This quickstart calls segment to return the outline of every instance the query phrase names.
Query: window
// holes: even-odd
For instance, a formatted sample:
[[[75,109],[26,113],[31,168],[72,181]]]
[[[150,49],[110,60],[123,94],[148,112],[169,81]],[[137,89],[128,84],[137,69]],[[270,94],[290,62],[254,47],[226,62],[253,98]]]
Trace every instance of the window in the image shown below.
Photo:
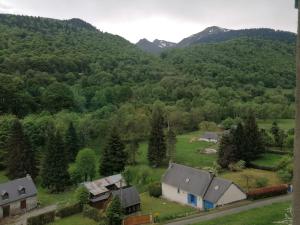
[[[5,200],[9,198],[9,196],[8,192],[4,191],[3,191],[1,195],[2,196],[2,200]]]
[[[21,195],[26,193],[25,188],[26,187],[21,186],[20,185],[18,189],[19,195]]]

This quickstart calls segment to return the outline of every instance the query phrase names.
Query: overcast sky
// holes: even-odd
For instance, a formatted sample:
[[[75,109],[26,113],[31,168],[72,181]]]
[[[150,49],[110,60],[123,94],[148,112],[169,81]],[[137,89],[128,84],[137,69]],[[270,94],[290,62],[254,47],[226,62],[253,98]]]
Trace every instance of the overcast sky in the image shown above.
[[[265,27],[296,32],[296,28],[297,12],[294,8],[294,0],[0,0],[0,12],[27,15],[47,17],[61,19],[80,18],[92,24],[102,31],[108,32],[122,36],[132,42],[136,42],[143,37],[152,40],[156,38],[177,42],[183,38],[214,25],[226,28],[237,29],[242,28]]]

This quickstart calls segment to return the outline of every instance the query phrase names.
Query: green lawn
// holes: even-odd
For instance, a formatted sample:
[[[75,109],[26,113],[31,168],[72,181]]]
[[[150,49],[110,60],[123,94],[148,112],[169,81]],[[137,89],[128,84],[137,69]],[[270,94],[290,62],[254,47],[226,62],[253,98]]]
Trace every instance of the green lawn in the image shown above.
[[[288,202],[284,203],[278,203],[263,207],[251,210],[237,214],[223,217],[206,222],[198,223],[194,225],[220,225],[218,224],[227,225],[269,225],[276,224],[275,222],[283,220],[286,210],[290,205],[290,204],[291,203]]]
[[[72,188],[61,193],[57,194],[49,193],[47,190],[43,188],[38,186],[38,200],[42,206],[54,204],[57,204],[58,206],[63,205],[69,204],[76,203],[75,188]]]
[[[150,197],[147,193],[143,193],[140,195],[141,199],[142,209],[142,213],[146,214],[151,213],[155,216],[159,216],[157,217],[160,218],[160,221],[177,217],[182,217],[197,212],[197,210],[191,207],[182,205],[159,198]]]
[[[278,163],[284,156],[278,154],[266,153],[262,155],[262,157],[252,162],[255,163],[253,164],[264,166],[268,166],[273,167],[277,165]]]
[[[269,130],[272,126],[272,123],[275,121],[279,124],[278,125],[280,128],[285,130],[286,131],[290,129],[294,128],[295,122],[295,120],[293,119],[276,119],[278,120],[258,120],[259,127],[265,129]]]
[[[93,220],[84,217],[80,214],[78,214],[76,215],[57,220],[53,223],[48,224],[50,225],[97,225],[98,223]]]

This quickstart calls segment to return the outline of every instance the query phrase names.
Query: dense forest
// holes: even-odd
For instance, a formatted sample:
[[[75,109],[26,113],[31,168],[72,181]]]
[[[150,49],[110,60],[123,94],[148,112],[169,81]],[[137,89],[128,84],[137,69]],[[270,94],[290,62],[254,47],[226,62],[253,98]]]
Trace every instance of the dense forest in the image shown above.
[[[248,111],[254,112],[259,119],[294,118],[294,97],[295,75],[294,66],[295,49],[294,42],[281,37],[276,39],[243,37],[222,42],[195,45],[187,48],[168,50],[157,57],[143,52],[126,40],[121,37],[101,32],[91,25],[79,19],[61,20],[1,14],[0,20],[0,153],[4,152],[7,141],[7,133],[16,118],[20,119],[34,149],[41,152],[45,145],[45,138],[43,133],[51,121],[62,134],[66,132],[71,121],[84,144],[100,147],[112,123],[117,126],[123,141],[142,140],[148,138],[153,104],[158,102],[162,106],[166,123],[177,133],[196,130],[202,121],[212,121],[219,123],[228,118],[244,117]],[[4,156],[0,154],[2,161]]]

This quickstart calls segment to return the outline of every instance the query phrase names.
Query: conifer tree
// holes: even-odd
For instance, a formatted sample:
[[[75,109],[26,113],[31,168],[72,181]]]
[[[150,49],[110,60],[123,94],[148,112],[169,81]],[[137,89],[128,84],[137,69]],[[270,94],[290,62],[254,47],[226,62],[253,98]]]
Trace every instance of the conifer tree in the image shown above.
[[[122,223],[123,212],[121,205],[120,198],[117,196],[115,196],[112,201],[108,208],[106,213],[107,219],[107,221],[108,225],[121,225]]]
[[[235,161],[236,157],[234,154],[235,152],[235,146],[234,144],[232,132],[228,132],[223,134],[221,139],[220,141],[218,155],[218,164],[223,168],[227,168],[229,165],[230,164]]]
[[[233,152],[233,160],[236,162],[240,160],[245,160],[247,156],[247,155],[245,152],[245,138],[244,128],[242,123],[238,123],[236,129],[232,130],[233,134],[233,141],[234,145]]]
[[[37,176],[38,172],[36,163],[34,151],[32,149],[28,137],[26,137],[23,131],[22,125],[19,120],[14,120],[8,140],[7,150],[8,148],[8,155],[7,174],[10,179],[25,177],[28,173],[33,179]]]
[[[173,129],[171,128],[169,128],[167,132],[166,138],[167,140],[167,158],[171,161],[173,161],[175,159],[176,151],[176,141],[177,143],[176,135]]]
[[[65,142],[65,148],[67,156],[68,161],[70,162],[74,162],[75,159],[79,150],[79,142],[75,127],[74,126],[72,122],[70,122],[68,129],[66,133]]]
[[[126,163],[127,159],[127,155],[125,151],[125,146],[121,139],[117,129],[114,126],[109,136],[105,147],[101,158],[99,171],[101,175],[106,176],[121,172],[124,170]]]
[[[150,165],[154,167],[161,166],[164,162],[165,164],[166,156],[166,145],[164,133],[163,128],[164,124],[164,120],[162,110],[159,106],[155,106],[152,113],[151,128],[150,136],[149,140],[148,149],[148,160]]]
[[[244,150],[243,154],[244,156],[244,160],[247,163],[258,158],[265,150],[265,149],[262,136],[257,124],[255,117],[253,113],[249,114],[244,123],[245,124],[244,129],[245,140],[244,143]]]
[[[46,152],[42,167],[42,171],[41,175],[42,179],[42,185],[46,187],[53,192],[59,192],[64,191],[65,187],[69,184],[69,180],[70,178],[67,170],[68,168],[68,163],[66,159],[66,156],[64,148],[64,144],[61,136],[59,132],[55,131],[53,127],[51,127],[48,132],[47,142],[46,147]]]

